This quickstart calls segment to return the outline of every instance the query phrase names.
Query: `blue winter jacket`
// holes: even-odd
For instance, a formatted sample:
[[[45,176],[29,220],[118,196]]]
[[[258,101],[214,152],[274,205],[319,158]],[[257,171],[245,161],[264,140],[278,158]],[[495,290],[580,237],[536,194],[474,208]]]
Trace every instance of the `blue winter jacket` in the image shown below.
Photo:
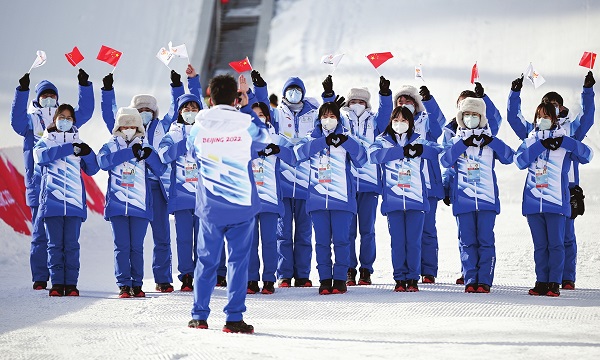
[[[451,195],[451,200],[453,208],[453,215],[457,215],[469,212],[490,210],[500,214],[499,195],[495,170],[495,160],[499,160],[503,164],[512,164],[514,155],[514,151],[498,138],[494,138],[489,144],[483,147],[471,147],[464,144],[464,140],[474,134],[479,135],[486,132],[487,129],[461,130],[450,142],[440,160],[442,165],[447,168],[454,168],[458,175],[453,176]],[[491,131],[485,135],[491,136]]]
[[[439,144],[425,140],[419,134],[413,133],[407,140],[407,134],[393,138],[388,133],[381,133],[369,149],[370,162],[382,165],[383,175],[383,189],[381,209],[382,214],[386,216],[389,212],[396,211],[415,210],[428,212],[430,208],[424,170],[426,160],[438,162],[438,156],[442,149]],[[423,154],[414,158],[404,158],[404,146],[409,144],[423,144]]]
[[[567,135],[578,141],[582,141],[593,124],[594,123],[595,109],[594,93],[593,88],[586,88],[584,87],[581,94],[581,101],[582,111],[574,118],[570,111],[565,114],[559,114],[559,123],[561,127]],[[526,139],[528,135],[537,130],[534,128],[533,123],[526,121],[521,111],[521,103],[520,92],[515,92],[511,90],[508,99],[507,119],[511,127],[517,136],[522,140]],[[569,171],[569,182],[571,187],[579,183],[578,161],[573,158],[571,168]]]
[[[77,129],[75,126],[67,132],[46,131],[33,150],[34,163],[39,166],[41,177],[41,190],[38,215],[42,218],[57,216],[67,216],[80,217],[85,221],[87,217],[86,192],[81,173],[82,169],[89,177],[95,174],[100,170],[96,160],[96,155],[93,151],[89,154],[81,157],[74,155],[73,143],[80,143]]]
[[[303,93],[302,104],[302,108],[297,112],[292,111],[282,99],[278,108],[273,110],[271,116],[273,125],[277,127],[279,135],[287,138],[286,140],[293,144],[297,144],[314,129],[318,114],[318,106],[313,99],[309,99],[304,96],[305,92],[305,86],[301,79],[294,77],[290,77],[284,84],[283,91],[293,84],[300,87]],[[308,192],[310,165],[306,162],[300,162],[293,164],[289,164],[284,161],[280,163],[281,169],[281,184],[283,192],[283,196],[287,198],[308,199]],[[256,99],[261,102],[268,101],[268,93],[267,86],[262,87],[255,87]]]
[[[540,213],[544,212],[562,214],[568,217],[571,215],[569,184],[568,174],[572,160],[584,164],[588,163],[592,159],[593,154],[590,148],[584,144],[566,135],[566,131],[562,127],[553,130],[533,131],[524,141],[517,151],[515,161],[519,169],[529,168],[524,188],[522,210],[523,215]],[[563,137],[562,143],[559,149],[552,151],[547,149],[542,145],[541,139]]]
[[[34,163],[32,151],[34,146],[39,140],[48,126],[53,122],[53,117],[58,105],[58,90],[50,81],[44,80],[35,87],[36,99],[31,101],[30,109],[28,112],[27,103],[29,96],[29,90],[22,91],[19,85],[16,89],[15,96],[12,104],[11,113],[11,125],[16,133],[24,137],[23,142],[23,150],[25,170],[26,202],[30,206],[39,206],[40,180],[38,173],[34,169]],[[76,126],[82,127],[92,116],[94,109],[94,96],[92,83],[89,81],[87,86],[79,86],[79,94],[77,107],[75,107]],[[57,107],[51,108],[43,108],[39,105],[38,100],[42,92],[49,89],[54,90],[57,95]]]
[[[151,191],[147,179],[151,170],[155,176],[159,177],[164,173],[166,166],[162,164],[156,152],[143,137],[137,137],[128,143],[120,136],[113,136],[101,149],[97,155],[98,163],[101,169],[109,172],[108,187],[106,193],[106,202],[104,216],[107,220],[114,216],[133,216],[153,220],[153,213]],[[149,147],[153,150],[147,159],[139,161],[135,158],[131,147],[138,142],[144,147]]]
[[[200,167],[196,199],[195,214],[202,219],[219,226],[244,222],[254,217],[262,209],[252,172],[251,160],[258,157],[258,151],[263,150],[271,141],[267,133],[263,131],[253,120],[251,115],[243,113],[228,105],[217,105],[211,108],[200,111],[187,139],[187,143]]]

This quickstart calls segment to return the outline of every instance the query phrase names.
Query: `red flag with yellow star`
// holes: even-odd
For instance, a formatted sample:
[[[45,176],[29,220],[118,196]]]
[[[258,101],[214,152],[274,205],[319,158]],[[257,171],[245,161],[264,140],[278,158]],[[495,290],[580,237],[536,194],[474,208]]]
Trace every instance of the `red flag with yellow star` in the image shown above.
[[[230,62],[229,64],[236,72],[240,73],[248,71],[250,71],[253,69],[249,61],[248,57],[245,58],[245,59],[237,61]]]
[[[393,57],[394,56],[390,53],[392,52],[386,52],[382,53],[374,53],[367,55],[367,58],[372,64],[376,69],[385,62]]]
[[[103,61],[111,65],[116,67],[116,66],[122,55],[122,52],[119,51],[106,46],[102,45],[97,57],[98,60]]]

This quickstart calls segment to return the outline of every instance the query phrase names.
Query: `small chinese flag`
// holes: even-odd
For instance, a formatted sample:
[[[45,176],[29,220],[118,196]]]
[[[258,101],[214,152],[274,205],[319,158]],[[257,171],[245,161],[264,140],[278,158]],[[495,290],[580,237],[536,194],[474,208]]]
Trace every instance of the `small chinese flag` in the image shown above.
[[[248,57],[245,58],[245,59],[237,61],[230,62],[229,64],[236,72],[240,73],[248,71],[250,71],[253,69],[249,61]]]
[[[84,57],[76,46],[75,46],[71,52],[65,54],[66,57],[68,61],[71,65],[75,67],[76,65],[84,59]]]
[[[386,52],[382,53],[374,53],[367,55],[367,59],[371,62],[374,67],[377,68],[380,66],[385,62],[393,57],[393,55],[389,52]]]
[[[596,53],[588,52],[584,52],[582,57],[579,63],[580,66],[585,67],[591,69],[593,69],[595,62],[596,57]]]
[[[479,75],[478,70],[477,63],[475,63],[472,68],[471,75],[471,81],[470,79],[471,84],[473,84],[477,81],[479,80]]]
[[[106,46],[102,45],[97,57],[98,60],[103,61],[111,65],[116,67],[116,66],[122,55],[122,52],[116,50]]]

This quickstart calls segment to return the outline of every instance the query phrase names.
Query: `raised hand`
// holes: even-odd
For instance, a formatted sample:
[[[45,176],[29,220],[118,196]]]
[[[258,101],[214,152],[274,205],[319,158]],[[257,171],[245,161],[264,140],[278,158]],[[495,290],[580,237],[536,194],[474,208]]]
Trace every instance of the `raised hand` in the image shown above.
[[[29,73],[25,73],[19,80],[20,88],[21,91],[25,91],[29,90],[30,80],[30,75]]]
[[[251,75],[252,81],[254,86],[258,87],[262,87],[266,86],[266,82],[264,80],[261,76],[259,72],[255,70],[252,70]]]
[[[522,74],[520,75],[522,76],[512,81],[511,90],[515,92],[520,92],[522,88],[523,84],[524,75]]]
[[[171,82],[173,87],[178,87],[182,86],[181,77],[181,75],[174,70],[171,70],[170,76]]]
[[[114,82],[113,75],[114,74],[110,73],[107,75],[102,79],[103,83],[103,87],[102,89],[106,91],[109,91],[113,89],[113,84]]]

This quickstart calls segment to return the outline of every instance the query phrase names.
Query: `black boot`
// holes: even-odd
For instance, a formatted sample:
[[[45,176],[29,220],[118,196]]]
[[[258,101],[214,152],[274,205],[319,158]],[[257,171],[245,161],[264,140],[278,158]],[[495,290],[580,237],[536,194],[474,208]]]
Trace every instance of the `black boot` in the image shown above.
[[[189,292],[193,291],[193,278],[191,274],[186,274],[182,277],[181,282],[182,280],[182,285],[180,290],[185,292]]]
[[[259,292],[260,292],[260,287],[259,289],[258,281],[248,281],[247,288],[247,294],[255,294]]]
[[[322,295],[326,295],[331,294],[333,290],[332,287],[332,279],[326,279],[320,281],[319,294]]]
[[[356,277],[357,273],[356,269],[352,268],[349,268],[347,274],[346,286],[355,286],[356,284]]]
[[[63,296],[64,294],[64,285],[62,284],[53,284],[52,288],[49,291],[49,296]]]
[[[546,282],[536,282],[534,288],[530,289],[529,290],[529,295],[538,296],[543,296],[547,294],[548,292],[548,283]]]
[[[232,322],[228,320],[223,328],[223,332],[234,333],[254,334],[254,329],[252,325],[246,324],[243,320],[241,321]]]
[[[333,294],[342,294],[347,292],[347,286],[345,281],[343,280],[333,280],[332,293]]]
[[[359,268],[359,280],[358,285],[371,285],[371,278],[370,276],[371,274],[369,270],[365,268]]]

